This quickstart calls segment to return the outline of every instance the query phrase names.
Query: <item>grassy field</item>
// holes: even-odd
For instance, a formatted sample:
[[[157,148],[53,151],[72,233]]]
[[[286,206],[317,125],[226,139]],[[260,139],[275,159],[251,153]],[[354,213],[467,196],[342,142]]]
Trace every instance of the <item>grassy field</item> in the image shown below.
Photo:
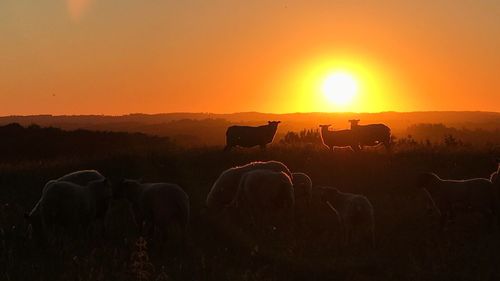
[[[445,178],[488,177],[496,168],[492,149],[467,146],[423,145],[417,144],[396,146],[392,153],[387,153],[382,149],[372,149],[358,153],[342,150],[332,153],[318,146],[301,146],[275,145],[264,151],[258,149],[238,150],[222,154],[222,147],[181,149],[156,141],[155,145],[136,147],[110,153],[88,152],[81,154],[46,156],[42,158],[0,162],[0,191],[2,240],[0,247],[0,280],[441,280],[500,280],[500,227],[487,225],[481,216],[474,214],[464,215],[442,232],[436,229],[436,219],[426,214],[426,200],[423,193],[415,185],[415,177],[419,172],[433,171]],[[341,250],[330,246],[336,238],[334,234],[314,232],[328,222],[319,219],[311,213],[309,228],[294,236],[293,244],[271,237],[260,239],[248,231],[209,215],[204,207],[205,197],[222,170],[254,160],[281,160],[293,171],[301,171],[310,175],[315,185],[327,185],[336,187],[343,191],[365,194],[374,206],[376,222],[376,248],[355,247]],[[166,253],[159,253],[152,243],[144,245],[143,240],[137,237],[125,202],[114,201],[107,219],[107,238],[88,242],[76,241],[63,247],[42,251],[25,235],[27,227],[22,216],[24,211],[29,211],[40,197],[42,186],[49,180],[78,169],[96,169],[108,177],[140,178],[147,182],[161,181],[179,183],[191,198],[191,220],[188,252],[180,255],[173,241]]]

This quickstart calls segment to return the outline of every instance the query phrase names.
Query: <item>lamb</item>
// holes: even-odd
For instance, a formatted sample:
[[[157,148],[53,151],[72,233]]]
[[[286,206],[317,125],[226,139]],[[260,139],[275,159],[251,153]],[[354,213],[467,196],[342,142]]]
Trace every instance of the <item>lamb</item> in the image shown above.
[[[270,143],[273,141],[278,125],[281,121],[268,121],[268,125],[258,126],[259,127],[243,126],[232,126],[227,129],[226,134],[226,146],[223,151],[229,151],[233,146],[247,147],[251,147],[259,145],[263,149]]]
[[[354,137],[356,141],[356,145],[362,148],[365,146],[373,146],[383,144],[388,151],[390,149],[391,141],[391,131],[389,127],[383,124],[379,124],[359,125],[359,119],[352,119],[354,120],[349,120]]]
[[[375,239],[374,235],[375,225],[374,211],[371,203],[364,195],[340,192],[337,188],[329,187],[320,187],[320,188],[324,202],[333,210],[337,210],[340,216],[342,227],[344,231],[344,240],[346,245],[362,242],[368,242],[370,246],[375,247]]]
[[[323,144],[333,151],[335,147],[349,147],[356,152],[359,148],[355,141],[354,136],[351,130],[345,130],[331,131],[327,129],[332,125],[320,125],[321,131],[321,137]]]
[[[64,181],[50,181],[45,187],[40,200],[37,205],[39,218],[41,223],[42,236],[49,241],[59,238],[63,235],[68,235],[72,237],[76,237],[82,233],[85,235],[91,223],[97,219],[98,208],[99,204],[102,200],[107,200],[109,186],[106,179],[102,179],[89,182],[84,186]]]
[[[417,179],[417,186],[424,189],[428,192],[433,201],[440,219],[441,228],[443,228],[449,220],[455,218],[455,211],[461,211],[466,212],[477,211],[481,213],[491,220],[498,213],[496,204],[497,200],[497,195],[494,187],[492,183],[489,179],[478,178],[462,180],[446,180],[442,179],[437,175],[433,173],[421,173]]]
[[[168,183],[144,183],[134,180],[125,179],[113,187],[113,198],[118,199],[124,198],[131,203],[135,220],[139,228],[139,232],[143,235],[151,237],[156,232],[160,234],[163,240],[166,236],[168,230],[172,227],[178,227],[181,232],[181,237],[183,244],[186,242],[187,231],[190,214],[190,202],[189,197],[183,189],[176,184]]]
[[[285,173],[281,171],[277,171],[258,169],[246,173],[242,176],[238,192],[236,196],[237,206],[243,208],[249,212],[257,227],[275,226],[280,228],[287,229],[293,225],[293,216],[295,199],[294,198],[294,191],[292,182],[289,176]]]
[[[214,183],[208,195],[207,194],[206,204],[209,209],[216,210],[222,209],[230,205],[235,198],[242,175],[252,170],[261,169],[287,173],[289,177],[293,176],[287,166],[280,162],[277,161],[257,162],[252,162],[248,164],[231,168],[224,171]]]

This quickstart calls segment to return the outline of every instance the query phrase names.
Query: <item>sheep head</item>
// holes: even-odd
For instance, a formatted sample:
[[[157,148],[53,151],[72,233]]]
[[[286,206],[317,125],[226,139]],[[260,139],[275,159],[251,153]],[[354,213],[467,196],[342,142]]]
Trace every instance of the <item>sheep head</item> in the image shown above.
[[[330,124],[326,125],[320,125],[318,126],[323,129],[327,129],[332,125]]]

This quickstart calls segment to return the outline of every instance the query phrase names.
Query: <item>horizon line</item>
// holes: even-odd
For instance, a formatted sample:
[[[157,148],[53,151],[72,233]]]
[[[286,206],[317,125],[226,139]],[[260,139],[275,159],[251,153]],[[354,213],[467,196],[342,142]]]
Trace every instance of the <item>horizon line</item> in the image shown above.
[[[25,117],[40,117],[44,116],[49,117],[81,117],[85,116],[92,117],[121,117],[138,115],[151,116],[182,114],[193,114],[216,115],[226,115],[249,114],[278,115],[307,114],[383,114],[394,113],[398,114],[411,113],[489,113],[500,114],[500,111],[463,110],[422,110],[420,111],[391,111],[369,112],[320,112],[322,111],[302,112],[274,113],[254,111],[248,111],[225,113],[203,112],[198,112],[176,111],[172,112],[150,113],[143,113],[135,112],[123,114],[52,114],[34,114],[18,115],[14,114],[8,115],[0,115],[0,118]]]

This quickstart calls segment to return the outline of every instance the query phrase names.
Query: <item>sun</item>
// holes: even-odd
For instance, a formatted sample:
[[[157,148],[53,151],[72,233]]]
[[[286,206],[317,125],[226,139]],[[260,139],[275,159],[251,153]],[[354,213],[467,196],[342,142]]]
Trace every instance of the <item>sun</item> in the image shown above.
[[[327,76],[324,80],[322,86],[322,91],[327,100],[333,104],[340,106],[346,106],[352,103],[358,91],[358,84],[354,76],[348,73],[344,72],[336,72]]]

